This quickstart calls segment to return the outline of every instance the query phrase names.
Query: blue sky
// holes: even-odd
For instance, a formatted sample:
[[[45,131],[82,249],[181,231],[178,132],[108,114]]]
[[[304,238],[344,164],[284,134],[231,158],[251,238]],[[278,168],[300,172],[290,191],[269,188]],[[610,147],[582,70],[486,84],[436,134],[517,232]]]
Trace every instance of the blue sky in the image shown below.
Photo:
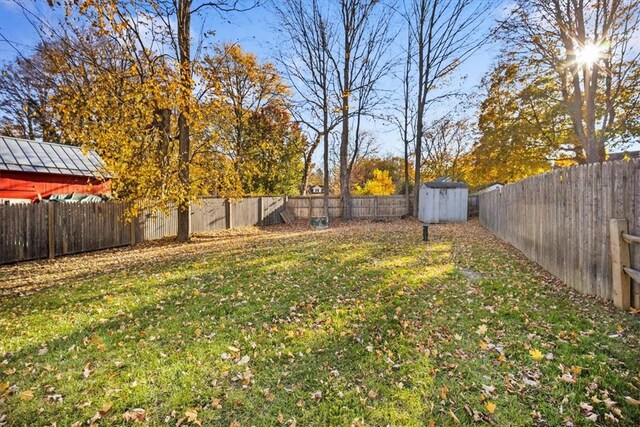
[[[268,8],[257,8],[247,12],[230,14],[223,19],[218,14],[210,13],[202,18],[205,30],[215,29],[214,42],[235,42],[242,46],[244,50],[253,52],[262,60],[274,60],[281,37],[277,30],[277,19]],[[38,36],[21,11],[11,0],[0,0],[0,34],[12,44],[0,39],[0,64],[5,64],[14,60],[17,54],[15,47],[19,49],[21,54],[27,54],[38,42]],[[495,56],[496,46],[486,46],[483,50],[479,51],[466,62],[446,84],[464,93],[471,94],[491,65]],[[380,154],[400,155],[403,150],[402,144],[394,127],[381,121],[370,121],[367,125],[367,130],[375,135],[380,148]],[[46,1],[41,0],[28,4],[42,15],[54,22],[60,15],[49,8]],[[448,103],[427,114],[427,120],[441,116],[449,110],[458,108],[458,103]],[[398,93],[399,87],[396,80],[391,76],[383,81],[384,89],[392,93]],[[398,45],[394,47],[397,52],[401,52],[401,45],[405,38],[399,35]],[[475,111],[465,111],[465,116],[473,116]],[[193,25],[194,32],[199,31],[201,25]],[[496,18],[502,12],[497,11]]]

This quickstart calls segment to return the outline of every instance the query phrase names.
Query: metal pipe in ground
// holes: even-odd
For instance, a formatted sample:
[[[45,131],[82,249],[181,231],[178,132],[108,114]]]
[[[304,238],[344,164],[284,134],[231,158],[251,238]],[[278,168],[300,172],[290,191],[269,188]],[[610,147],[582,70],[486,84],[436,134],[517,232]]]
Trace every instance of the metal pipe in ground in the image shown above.
[[[429,224],[423,224],[422,235],[423,233],[423,241],[428,242],[429,240]]]

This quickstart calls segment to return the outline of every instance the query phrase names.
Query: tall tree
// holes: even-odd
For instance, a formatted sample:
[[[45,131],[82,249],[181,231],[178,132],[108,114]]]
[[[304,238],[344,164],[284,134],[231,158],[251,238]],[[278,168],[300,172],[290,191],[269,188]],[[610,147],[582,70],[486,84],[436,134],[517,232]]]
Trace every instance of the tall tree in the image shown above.
[[[215,49],[215,55],[205,57],[202,66],[202,80],[204,85],[212,87],[204,97],[205,103],[212,104],[211,113],[205,117],[205,122],[209,123],[212,148],[224,154],[232,161],[245,193],[290,194],[292,189],[291,179],[299,177],[299,165],[305,140],[289,114],[289,89],[282,80],[274,65],[268,62],[261,64],[253,54],[244,52],[237,44],[226,44]]]
[[[640,53],[637,43],[640,20],[640,1],[636,0],[519,0],[506,34],[511,50],[522,57],[534,57],[550,71],[554,73],[565,104],[569,112],[575,133],[582,146],[586,162],[591,163],[605,160],[607,144],[623,133],[616,123],[636,117],[640,84],[637,78]]]
[[[469,120],[453,118],[450,114],[434,121],[429,125],[424,134],[424,146],[423,157],[421,166],[423,177],[430,179],[436,179],[442,177],[448,177],[454,181],[462,180],[463,174],[461,160],[463,156],[468,150],[470,146],[469,142],[472,140]]]
[[[305,153],[303,178],[301,185],[302,195],[306,191],[314,152],[322,140],[323,144],[323,160],[324,192],[323,215],[328,218],[330,133],[340,123],[341,115],[335,113],[335,102],[332,96],[336,83],[336,75],[333,64],[330,59],[330,52],[334,50],[337,42],[334,28],[328,15],[328,11],[321,8],[318,0],[284,0],[276,4],[276,10],[286,36],[286,47],[281,53],[281,63],[296,95],[293,113],[297,121],[304,127],[310,129],[308,139],[310,143]]]
[[[413,38],[413,58],[416,65],[417,78],[415,95],[416,123],[414,192],[414,211],[419,207],[419,189],[421,182],[421,164],[426,112],[431,94],[441,81],[455,70],[475,52],[488,38],[488,31],[482,27],[496,2],[492,1],[456,0],[407,0],[405,7],[405,17],[408,23],[409,31]]]
[[[392,195],[395,191],[395,186],[388,170],[373,169],[372,173],[372,177],[365,182],[363,186],[355,185],[354,193],[358,195]]]
[[[379,170],[388,172],[393,184],[394,190],[400,194],[404,192],[403,188],[404,182],[404,165],[403,158],[391,155],[387,155],[382,157],[374,156],[369,156],[359,160],[354,166],[352,173],[352,183],[354,187],[364,187],[367,181],[374,179],[374,170]]]
[[[363,117],[371,112],[380,101],[379,84],[381,79],[388,74],[392,64],[387,52],[394,37],[390,32],[390,25],[393,14],[391,9],[386,7],[378,0],[339,0],[338,16],[340,24],[341,43],[337,52],[331,52],[330,56],[337,74],[341,114],[341,136],[339,153],[341,198],[342,202],[342,218],[349,221],[352,217],[352,203],[350,185],[351,169],[361,143],[361,126]],[[355,152],[350,152],[350,145]],[[352,117],[354,121],[352,130]]]
[[[570,114],[564,104],[561,92],[553,75],[540,69],[530,62],[512,61],[508,57],[505,61],[498,63],[485,79],[486,93],[480,107],[478,126],[480,135],[468,159],[469,166],[467,180],[474,185],[484,185],[495,181],[511,182],[549,170],[560,161],[580,162],[583,158],[582,148],[573,130]]]
[[[77,11],[105,34],[113,33],[117,36],[132,31],[135,35],[130,53],[134,56],[154,53],[152,46],[148,46],[148,35],[152,35],[152,41],[159,37],[162,51],[170,52],[168,65],[172,66],[173,79],[170,83],[175,86],[175,113],[177,117],[178,167],[178,180],[182,190],[175,195],[178,212],[178,241],[187,241],[190,236],[190,202],[203,187],[193,185],[191,166],[194,159],[191,138],[192,129],[196,124],[197,110],[195,106],[197,100],[194,94],[195,83],[194,74],[194,63],[191,50],[193,42],[191,28],[193,16],[210,10],[222,14],[254,7],[258,1],[228,0],[154,0],[138,1],[128,0],[120,2],[111,1],[97,2],[90,0],[68,0],[66,4],[69,11]],[[139,31],[138,27],[141,21],[149,22],[146,33]]]
[[[51,78],[51,74],[46,69],[47,64],[44,50],[48,47],[41,43],[31,56],[20,56],[14,64],[9,64],[0,71],[0,133],[30,139],[41,138],[46,141],[57,142],[59,138],[55,131],[55,115],[50,106],[49,99],[55,92],[55,85]]]
[[[413,57],[414,51],[413,47],[414,39],[412,33],[407,30],[407,43],[405,47],[405,59],[401,74],[397,78],[401,84],[402,88],[402,92],[399,104],[401,105],[396,109],[395,114],[388,115],[388,119],[397,128],[401,140],[403,144],[404,158],[404,179],[401,186],[404,195],[408,214],[412,214],[413,210],[410,192],[412,188],[411,173],[413,167],[411,164],[410,157],[414,150],[415,134],[416,129],[415,124],[416,113],[413,101],[413,93],[412,89],[415,83],[415,77],[413,74]]]

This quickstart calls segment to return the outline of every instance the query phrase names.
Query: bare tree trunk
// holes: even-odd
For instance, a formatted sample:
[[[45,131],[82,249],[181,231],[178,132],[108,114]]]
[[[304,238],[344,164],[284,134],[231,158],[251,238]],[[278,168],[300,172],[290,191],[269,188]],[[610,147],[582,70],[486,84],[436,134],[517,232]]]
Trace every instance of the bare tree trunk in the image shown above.
[[[304,155],[303,163],[303,172],[301,186],[300,191],[300,195],[306,195],[308,186],[309,176],[311,173],[311,168],[313,155],[318,147],[322,137],[322,136],[319,132],[315,138],[308,150]]]
[[[404,78],[405,78],[404,87],[404,109],[403,128],[404,156],[404,189],[405,201],[407,209],[407,214],[413,215],[413,210],[410,199],[409,188],[409,146],[410,142],[409,131],[410,124],[409,109],[409,71],[410,73],[409,67],[411,62],[410,53],[407,53],[407,67]]]
[[[190,183],[190,128],[188,120],[190,98],[192,89],[191,74],[190,41],[191,0],[180,0],[177,7],[179,56],[180,64],[180,95],[183,101],[179,104],[180,112],[178,118],[179,156],[179,180],[184,193],[178,206],[177,219],[177,241],[186,242],[190,239],[191,224],[190,205],[188,196]]]
[[[413,211],[410,199],[409,186],[409,149],[408,144],[405,144],[404,151],[404,187],[405,203],[407,207],[407,214],[412,215]]]
[[[448,1],[428,0],[411,0],[409,16],[409,29],[416,43],[418,76],[417,82],[416,113],[414,196],[414,215],[419,209],[419,194],[421,182],[421,172],[424,131],[424,121],[430,93],[442,79],[449,75],[465,61],[484,43],[488,40],[483,24],[495,2],[490,1],[476,2],[468,0],[452,0]]]
[[[349,103],[351,84],[350,66],[351,56],[351,41],[349,34],[351,30],[348,26],[348,21],[345,17],[344,40],[344,54],[342,104],[342,129],[340,149],[340,185],[342,205],[342,220],[352,220],[352,203],[350,191],[349,150],[349,118],[350,114],[349,107]]]
[[[419,191],[421,183],[421,167],[422,149],[423,127],[424,113],[425,103],[422,99],[426,99],[426,93],[427,89],[425,79],[425,40],[424,29],[426,9],[424,6],[419,13],[417,45],[418,45],[418,84],[417,103],[415,155],[414,188],[413,207],[412,212],[416,217],[419,210]]]
[[[640,53],[629,47],[630,41],[635,39],[640,17],[640,2],[623,2],[619,0],[570,1],[552,0],[532,0],[520,6],[521,18],[512,24],[511,31],[519,36],[513,40],[519,48],[530,46],[558,76],[563,100],[568,107],[576,136],[582,146],[586,163],[603,162],[606,156],[605,143],[609,136],[607,132],[613,124],[615,113],[611,107],[624,90],[623,80],[628,80],[630,69],[640,57]],[[599,50],[595,58],[581,58],[581,49],[592,48]],[[611,90],[611,79],[619,79],[618,90]],[[535,36],[544,34],[544,42],[535,42]],[[604,107],[605,113],[599,113],[599,107]],[[604,88],[601,83],[604,78]]]
[[[420,103],[418,106],[416,133],[415,166],[413,195],[413,214],[416,216],[419,208],[419,191],[421,184],[421,173],[422,143],[423,121],[423,117],[422,119],[424,108]]]
[[[330,186],[329,177],[329,142],[328,119],[328,112],[326,108],[323,113],[323,125],[324,129],[323,138],[324,152],[323,163],[323,215],[328,221],[329,215],[329,184]]]

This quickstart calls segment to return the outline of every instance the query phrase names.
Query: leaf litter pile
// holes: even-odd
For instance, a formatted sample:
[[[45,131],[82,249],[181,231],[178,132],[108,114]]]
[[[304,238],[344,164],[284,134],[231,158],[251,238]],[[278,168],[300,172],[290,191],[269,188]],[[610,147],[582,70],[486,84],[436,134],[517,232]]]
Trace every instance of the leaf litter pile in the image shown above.
[[[358,222],[333,225],[328,231],[316,232],[303,225],[253,228],[202,236],[185,245],[163,242],[138,247],[0,267],[0,426],[162,425],[297,426],[316,425],[473,425],[520,426],[640,425],[640,319],[636,312],[624,313],[599,300],[578,295],[524,259],[522,255],[474,223],[431,226],[429,244],[423,243],[420,223],[408,220],[389,223]]]

